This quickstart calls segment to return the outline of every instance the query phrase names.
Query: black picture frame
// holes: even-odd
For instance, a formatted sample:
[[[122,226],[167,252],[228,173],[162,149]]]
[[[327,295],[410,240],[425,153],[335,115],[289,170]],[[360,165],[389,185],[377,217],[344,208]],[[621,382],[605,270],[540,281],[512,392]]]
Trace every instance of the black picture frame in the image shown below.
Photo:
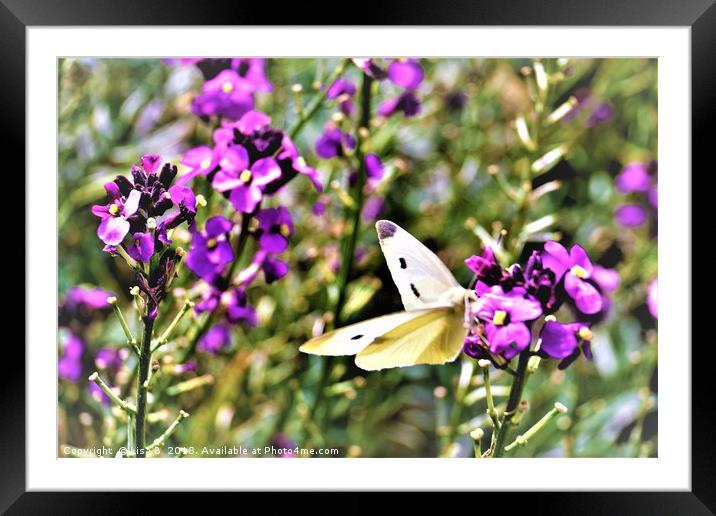
[[[25,88],[26,29],[31,26],[98,25],[293,25],[301,21],[314,25],[340,25],[348,21],[357,25],[527,25],[578,26],[611,25],[626,26],[682,26],[691,28],[692,118],[692,169],[704,174],[713,170],[711,127],[716,119],[716,7],[713,0],[541,0],[459,0],[448,3],[432,0],[363,2],[341,15],[334,3],[314,2],[294,4],[253,3],[248,10],[243,3],[172,0],[132,0],[99,2],[91,0],[0,0],[0,46],[4,71],[1,83],[2,139],[5,150],[4,192],[25,190],[25,137],[25,112],[26,100]],[[711,425],[715,415],[712,383],[714,347],[712,338],[692,340],[692,488],[691,492],[551,493],[514,494],[509,503],[514,511],[521,505],[549,508],[549,514],[650,514],[712,514],[716,509],[716,452]],[[0,461],[3,465],[0,484],[0,509],[11,514],[48,514],[81,511],[86,514],[138,511],[146,507],[146,496],[106,493],[26,492],[25,383],[26,354],[18,339],[7,333],[3,348],[4,367],[0,379]],[[353,510],[368,506],[365,498],[355,494],[345,498],[341,505]],[[474,507],[485,511],[490,505],[505,506],[505,496],[483,498]],[[152,497],[167,508],[179,506],[177,492]],[[19,213],[5,205],[5,213],[15,218],[5,223],[17,234]],[[692,337],[685,334],[682,342],[668,345],[691,346]],[[299,506],[305,496],[292,495],[291,505]],[[17,302],[19,290],[5,300]],[[21,262],[16,255],[11,256],[16,269]],[[11,317],[16,317],[11,303],[6,305]],[[325,14],[340,14],[329,21]],[[690,171],[669,171],[686,175]],[[224,501],[212,499],[213,505]]]

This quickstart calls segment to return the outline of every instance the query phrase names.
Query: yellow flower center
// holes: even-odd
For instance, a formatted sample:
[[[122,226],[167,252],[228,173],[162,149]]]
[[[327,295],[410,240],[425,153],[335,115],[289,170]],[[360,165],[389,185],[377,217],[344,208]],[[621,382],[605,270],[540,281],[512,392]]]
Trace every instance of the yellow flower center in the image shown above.
[[[290,229],[288,225],[286,224],[281,224],[279,230],[281,234],[282,235],[287,238],[290,236]]]
[[[207,241],[207,247],[210,249],[212,249],[216,247],[217,245],[217,240],[213,238]]]
[[[109,208],[109,210],[108,210],[110,214],[115,216],[119,214],[119,208],[116,204],[112,204]]]
[[[198,194],[196,197],[196,204],[203,207],[207,205],[207,201],[205,197],[201,194]]]
[[[228,94],[229,93],[233,91],[234,87],[232,83],[227,81],[228,82],[223,83],[222,88],[223,92]]]
[[[497,310],[494,314],[493,319],[493,323],[498,326],[504,325],[507,317],[507,311]]]
[[[591,341],[593,337],[593,334],[590,329],[586,327],[581,327],[578,332],[578,336],[583,340],[587,341]]]
[[[251,180],[252,176],[252,175],[251,171],[247,169],[240,173],[239,179],[245,183],[247,183]]]
[[[588,272],[582,267],[578,265],[574,265],[576,266],[573,266],[570,272],[575,276],[579,278],[584,278],[588,277]]]
[[[165,198],[171,200],[172,198],[172,197],[169,191],[167,191],[163,194]]]
[[[200,167],[203,169],[206,169],[210,167],[211,163],[211,159],[209,158],[207,158],[200,163]]]

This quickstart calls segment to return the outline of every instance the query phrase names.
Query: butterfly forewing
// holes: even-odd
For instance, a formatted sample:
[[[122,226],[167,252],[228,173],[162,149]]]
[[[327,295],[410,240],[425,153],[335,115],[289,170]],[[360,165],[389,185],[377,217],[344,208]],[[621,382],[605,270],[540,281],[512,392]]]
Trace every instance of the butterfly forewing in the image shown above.
[[[404,306],[407,311],[430,307],[445,306],[452,306],[455,300],[455,292],[459,298],[462,289],[449,270],[435,254],[414,237],[394,223],[386,220],[381,220],[376,223],[379,241],[393,279],[399,291]]]
[[[389,332],[398,326],[413,319],[415,319],[428,312],[427,309],[409,312],[400,312],[378,317],[340,328],[313,339],[302,345],[299,350],[306,353],[331,356],[354,355],[362,350],[377,338]]]

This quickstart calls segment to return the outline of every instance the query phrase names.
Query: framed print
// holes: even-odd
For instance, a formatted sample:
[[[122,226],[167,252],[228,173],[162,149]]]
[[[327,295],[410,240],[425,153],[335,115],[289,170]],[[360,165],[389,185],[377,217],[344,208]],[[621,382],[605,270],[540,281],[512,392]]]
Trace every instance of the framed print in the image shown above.
[[[495,3],[441,7],[426,4],[407,15],[391,3],[384,6],[384,26],[260,26],[186,2],[173,6],[168,19],[148,10],[143,26],[116,7],[34,9],[7,1],[3,13],[6,60],[6,141],[17,148],[24,125],[26,200],[26,347],[11,349],[14,376],[7,377],[3,452],[9,466],[3,507],[22,514],[85,499],[90,491],[209,491],[428,490],[451,491],[581,491],[559,494],[561,512],[646,510],[706,514],[713,509],[713,446],[708,439],[710,347],[692,344],[691,263],[691,169],[705,168],[715,83],[712,59],[716,10],[708,1],[679,7],[631,2],[609,10],[550,1],[542,10],[523,4],[513,18]]]

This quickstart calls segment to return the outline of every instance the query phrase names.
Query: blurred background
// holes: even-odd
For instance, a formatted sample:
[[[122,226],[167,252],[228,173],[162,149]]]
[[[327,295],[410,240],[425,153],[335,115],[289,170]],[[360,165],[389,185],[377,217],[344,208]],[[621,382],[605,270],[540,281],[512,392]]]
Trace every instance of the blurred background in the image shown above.
[[[436,252],[465,287],[472,275],[462,262],[508,230],[498,256],[503,266],[524,260],[550,239],[583,245],[595,263],[618,272],[620,278],[609,308],[594,330],[593,361],[581,358],[564,371],[544,359],[523,393],[530,405],[521,422],[526,429],[559,401],[571,409],[510,456],[589,457],[648,457],[657,455],[657,347],[655,297],[657,270],[657,61],[646,59],[540,60],[550,77],[549,95],[541,100],[533,59],[423,59],[425,78],[415,92],[421,104],[417,116],[372,117],[369,145],[385,164],[385,175],[366,200],[342,321],[347,323],[399,310],[402,304],[379,249],[373,225],[376,218],[392,219]],[[469,356],[440,367],[420,366],[367,373],[355,367],[350,357],[330,361],[330,375],[319,412],[312,410],[326,359],[297,352],[329,310],[340,264],[338,243],[345,228],[345,194],[351,173],[343,160],[319,158],[314,147],[329,122],[343,124],[338,99],[327,100],[295,138],[301,153],[329,186],[319,195],[308,181],[294,181],[275,196],[291,213],[297,229],[283,258],[291,270],[277,283],[254,282],[247,295],[259,318],[256,328],[236,327],[230,345],[213,354],[198,352],[181,365],[174,350],[185,344],[181,339],[158,358],[149,433],[160,434],[181,408],[192,414],[169,439],[169,445],[198,448],[227,446],[336,447],[342,457],[396,457],[473,456],[472,429],[488,426],[482,375],[472,374]],[[96,369],[123,395],[130,394],[132,359],[122,347],[126,339],[110,309],[83,299],[68,316],[68,300],[79,295],[72,287],[100,288],[117,297],[126,314],[131,314],[133,277],[127,265],[103,251],[91,205],[105,203],[104,183],[128,171],[143,153],[157,153],[176,164],[188,148],[209,144],[215,124],[193,114],[190,107],[205,81],[197,66],[174,61],[134,59],[62,59],[58,61],[59,103],[59,299],[59,456],[68,456],[67,447],[122,446],[127,436],[122,416],[86,379]],[[274,90],[256,95],[256,108],[272,116],[272,126],[287,129],[317,92],[316,87],[339,65],[339,59],[274,59],[266,61],[266,74]],[[647,169],[655,194],[617,187],[617,179],[628,165]],[[194,278],[185,268],[176,284],[177,294],[166,303],[172,318]],[[383,81],[374,86],[374,108],[397,94],[395,86]],[[492,374],[496,403],[505,404],[510,377]],[[359,68],[348,66],[345,77],[359,83]],[[181,323],[184,333],[197,321],[192,313]],[[189,232],[176,239],[188,249]],[[521,202],[521,191],[538,192]],[[552,150],[540,167],[531,165]]]

